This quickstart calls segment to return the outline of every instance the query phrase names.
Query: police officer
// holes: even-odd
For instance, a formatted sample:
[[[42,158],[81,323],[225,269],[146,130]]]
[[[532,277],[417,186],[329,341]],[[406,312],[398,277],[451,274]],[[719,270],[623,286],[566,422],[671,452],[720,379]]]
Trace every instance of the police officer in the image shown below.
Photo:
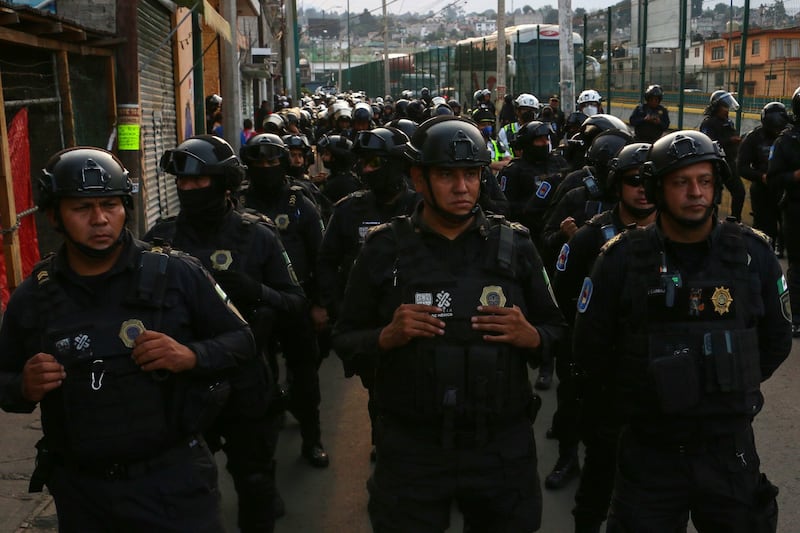
[[[308,168],[314,161],[314,154],[306,135],[286,135],[281,138],[289,151],[289,166],[287,172],[291,185],[301,187],[305,195],[314,205],[325,221],[328,219],[332,211],[332,203],[321,191],[308,175]]]
[[[279,137],[269,134],[261,134],[250,139],[241,152],[242,158],[247,165],[247,175],[250,185],[245,195],[243,204],[246,209],[265,215],[274,221],[299,281],[310,302],[315,300],[314,277],[318,253],[324,229],[319,214],[300,186],[291,186],[287,177],[289,166],[289,150]],[[294,320],[280,320],[274,339],[279,341],[285,357],[288,377],[290,381],[288,408],[300,423],[302,442],[301,454],[312,466],[323,468],[328,466],[329,458],[322,444],[319,413],[320,397],[318,370],[320,359],[308,305],[301,316]]]
[[[39,206],[65,241],[56,254],[45,258],[11,296],[0,334],[0,405],[8,412],[30,413],[40,404],[44,437],[38,444],[37,468],[31,479],[31,491],[39,492],[45,483],[56,502],[60,531],[222,531],[215,462],[200,433],[218,412],[228,387],[222,382],[230,371],[254,359],[253,338],[246,324],[219,296],[209,275],[190,257],[151,248],[135,238],[125,226],[132,208],[132,188],[127,171],[115,156],[99,148],[79,147],[58,152],[49,160],[39,181]]]
[[[407,162],[404,155],[408,138],[401,130],[389,126],[359,133],[354,151],[357,156],[359,173],[368,189],[351,194],[335,206],[334,213],[326,230],[318,257],[317,280],[319,295],[319,305],[315,305],[312,311],[317,331],[325,331],[340,315],[340,308],[348,276],[369,229],[389,221],[394,217],[411,213],[418,200],[417,195],[406,186],[406,174]],[[374,371],[369,360],[344,360],[345,375],[349,377],[357,374],[368,391],[372,389]],[[371,410],[373,406],[371,400],[368,406]]]
[[[509,219],[520,222],[530,230],[535,244],[539,245],[538,239],[544,222],[542,216],[553,194],[563,178],[563,173],[569,164],[559,155],[551,150],[550,137],[550,128],[542,122],[533,121],[525,124],[517,133],[515,142],[518,156],[513,159],[511,163],[498,174],[500,188],[509,200]]]
[[[800,127],[795,118],[795,123],[784,131],[774,142],[769,158],[767,178],[770,189],[775,190],[777,195],[781,196],[782,235],[785,240],[785,244],[788,266],[786,273],[789,285],[793,312],[792,321],[792,332],[795,337],[800,337]],[[792,112],[795,117],[800,116],[800,87],[797,87],[792,98]]]
[[[178,217],[160,221],[145,236],[146,240],[160,239],[196,257],[213,275],[224,291],[249,322],[255,337],[258,356],[233,377],[231,398],[209,434],[217,438],[228,459],[227,468],[233,478],[238,497],[238,528],[244,532],[273,531],[277,499],[274,476],[274,455],[279,429],[279,405],[274,378],[263,358],[276,319],[297,320],[305,309],[305,298],[277,233],[260,217],[238,213],[229,198],[240,186],[245,169],[229,144],[219,137],[202,135],[190,138],[164,154],[161,161],[162,171],[174,175],[181,208]]]
[[[669,127],[670,123],[668,111],[661,103],[663,98],[663,89],[658,85],[650,85],[646,90],[644,94],[644,102],[637,105],[634,109],[629,119],[630,124],[634,129],[634,138],[638,142],[652,143],[664,134]]]
[[[376,365],[376,399],[378,403],[377,464],[368,484],[370,518],[375,532],[444,531],[448,526],[451,502],[457,499],[469,531],[533,531],[539,528],[542,508],[530,414],[533,397],[527,371],[562,333],[563,319],[551,296],[541,261],[524,228],[484,214],[477,204],[482,167],[491,161],[480,132],[470,121],[447,115],[424,122],[409,144],[414,182],[424,200],[411,216],[401,217],[371,232],[353,269],[333,341],[337,351],[344,360],[369,359]]]
[[[489,167],[495,174],[511,162],[512,156],[508,149],[507,145],[497,140],[494,131],[496,120],[495,115],[486,108],[480,108],[473,113],[472,117],[474,121],[478,126],[490,153],[491,161]]]
[[[560,198],[556,195],[546,215],[546,220],[542,235],[545,252],[549,258],[554,257],[563,244],[568,241],[583,224],[595,215],[613,207],[617,200],[615,188],[611,186],[608,179],[610,162],[624,146],[631,144],[632,138],[626,130],[611,129],[600,133],[594,138],[586,155],[586,167],[569,174],[559,186],[557,192],[565,193]],[[568,190],[570,183],[579,185]]]
[[[557,368],[559,379],[557,391],[558,407],[553,417],[552,436],[559,440],[559,459],[553,470],[544,480],[547,488],[562,488],[579,470],[577,450],[579,439],[584,442],[585,458],[573,511],[576,533],[597,533],[607,515],[614,479],[615,449],[618,432],[618,422],[610,414],[614,407],[608,402],[579,402],[580,388],[588,386],[579,379],[570,341],[558,343]],[[595,216],[579,229],[568,242],[563,245],[558,257],[553,285],[556,298],[570,326],[570,340],[578,296],[584,279],[591,273],[592,266],[603,244],[629,227],[643,227],[655,221],[655,205],[646,197],[639,169],[647,159],[650,145],[645,143],[635,143],[623,147],[610,164],[609,183],[616,189],[619,202],[611,209]],[[588,394],[593,400],[604,397],[597,394]],[[596,387],[604,387],[604,383],[591,383]]]
[[[737,166],[742,177],[751,182],[750,189],[750,196],[753,213],[753,227],[762,231],[770,237],[775,248],[778,238],[778,196],[775,189],[769,187],[767,181],[767,174],[769,162],[769,156],[774,142],[789,123],[789,117],[785,105],[779,102],[770,102],[763,107],[761,113],[761,124],[745,135],[742,142],[738,153]]]
[[[731,110],[736,111],[740,106],[733,95],[726,91],[719,90],[712,93],[708,106],[704,109],[704,117],[698,129],[713,140],[718,142],[724,151],[726,160],[731,171],[728,175],[724,184],[731,194],[731,214],[740,221],[746,193],[742,182],[736,170],[737,152],[742,139],[729,115]]]
[[[533,95],[528,93],[522,93],[513,102],[514,115],[517,121],[511,121],[502,127],[498,133],[497,139],[512,150],[514,156],[519,156],[520,154],[516,152],[515,143],[517,134],[526,124],[535,120],[540,108],[539,100]]]
[[[355,160],[352,150],[353,145],[352,141],[343,135],[335,134],[331,135],[325,135],[317,141],[317,150],[324,166],[330,173],[320,187],[324,195],[334,204],[351,193],[362,189],[362,185],[352,170]]]
[[[591,383],[610,383],[609,396],[616,399],[616,411],[625,424],[620,437],[614,492],[607,531],[679,531],[685,529],[690,515],[698,532],[733,532],[776,531],[777,514],[776,489],[760,471],[751,422],[764,405],[759,383],[769,378],[791,351],[789,296],[780,267],[765,238],[748,227],[728,220],[719,222],[714,216],[728,168],[720,146],[698,131],[679,131],[663,137],[652,145],[649,161],[642,168],[647,196],[658,206],[657,222],[644,229],[628,230],[606,244],[589,278],[585,280],[578,298],[573,350]]]

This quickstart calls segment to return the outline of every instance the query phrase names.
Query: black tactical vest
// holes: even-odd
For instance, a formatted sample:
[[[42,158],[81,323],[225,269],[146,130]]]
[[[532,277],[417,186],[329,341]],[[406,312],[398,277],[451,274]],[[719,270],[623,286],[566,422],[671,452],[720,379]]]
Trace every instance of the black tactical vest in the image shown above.
[[[43,422],[53,449],[60,450],[73,461],[97,465],[110,462],[131,461],[154,455],[173,443],[181,433],[174,407],[176,398],[174,378],[168,372],[143,372],[131,358],[134,338],[145,329],[158,330],[164,303],[164,294],[168,254],[142,251],[137,277],[129,295],[122,302],[108,301],[91,308],[78,306],[59,283],[50,279],[53,256],[40,262],[33,270],[44,352],[52,354],[65,367],[66,375],[63,385],[43,400]]]
[[[721,222],[712,235],[713,242],[710,256],[700,272],[685,280],[677,271],[664,268],[663,244],[653,229],[630,231],[631,263],[628,280],[632,311],[625,323],[618,378],[619,392],[627,400],[622,405],[632,416],[677,415],[681,417],[754,416],[761,408],[759,351],[757,321],[764,311],[758,276],[750,273],[748,267],[750,261],[741,228],[735,223]]]
[[[436,428],[474,430],[479,437],[489,428],[517,421],[526,415],[532,396],[526,365],[526,354],[510,345],[489,343],[482,340],[482,333],[471,330],[470,318],[477,314],[477,305],[517,305],[526,313],[522,288],[517,279],[513,228],[500,217],[490,217],[487,252],[483,264],[466,264],[455,276],[434,258],[415,231],[409,217],[398,217],[390,223],[397,242],[396,286],[403,288],[404,302],[433,305],[444,309],[438,317],[446,323],[445,335],[431,339],[416,339],[405,347],[380,355],[376,377],[376,398],[380,409],[385,413],[410,422]]]

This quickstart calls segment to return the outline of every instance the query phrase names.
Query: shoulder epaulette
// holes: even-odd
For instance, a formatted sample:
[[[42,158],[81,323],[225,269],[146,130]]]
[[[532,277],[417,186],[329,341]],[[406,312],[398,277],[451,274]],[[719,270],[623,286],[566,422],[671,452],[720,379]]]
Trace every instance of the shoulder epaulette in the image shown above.
[[[526,236],[530,235],[530,232],[528,228],[522,224],[517,222],[508,222],[509,225],[513,230]]]
[[[266,226],[272,229],[277,229],[277,227],[272,219],[265,215],[256,211],[247,209],[249,210],[240,212],[242,219],[243,225],[256,224],[261,224]]]
[[[743,224],[739,224],[740,228],[743,234],[752,236],[757,242],[761,242],[765,245],[771,247],[772,241],[770,237],[764,232],[758,229]]]
[[[388,223],[383,223],[369,228],[365,236],[365,242],[367,242],[373,238],[376,235],[385,231],[389,230],[391,226],[391,222],[386,222]]]
[[[338,206],[341,204],[351,200],[351,199],[355,199],[363,197],[367,192],[366,190],[360,190],[349,194],[341,198],[334,203],[334,206]]]
[[[625,234],[624,231],[623,233],[619,233],[613,236],[612,238],[605,242],[601,248],[601,253],[606,253],[620,242]]]

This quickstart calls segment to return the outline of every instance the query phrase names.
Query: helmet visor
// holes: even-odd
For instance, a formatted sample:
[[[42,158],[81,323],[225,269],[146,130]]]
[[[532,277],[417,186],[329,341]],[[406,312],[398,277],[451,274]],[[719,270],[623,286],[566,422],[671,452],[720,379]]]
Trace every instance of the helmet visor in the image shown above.
[[[194,154],[189,152],[173,150],[167,150],[162,157],[160,163],[160,168],[167,173],[175,175],[202,175],[206,168],[206,162]]]
[[[254,161],[261,160],[266,161],[283,158],[286,154],[285,150],[281,147],[273,144],[254,144],[245,146],[243,150],[243,156],[248,161]]]
[[[359,150],[386,151],[387,149],[385,140],[381,137],[368,130],[362,130],[357,136],[354,149]]]
[[[739,104],[732,94],[727,94],[718,100],[719,105],[726,107],[733,111],[739,110]]]

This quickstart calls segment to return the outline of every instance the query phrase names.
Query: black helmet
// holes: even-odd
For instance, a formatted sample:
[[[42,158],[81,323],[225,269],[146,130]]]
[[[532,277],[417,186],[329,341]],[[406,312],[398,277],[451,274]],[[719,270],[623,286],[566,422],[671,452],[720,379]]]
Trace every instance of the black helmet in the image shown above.
[[[549,137],[552,132],[549,125],[537,120],[526,123],[517,133],[514,141],[516,146],[523,147],[530,145],[535,137],[547,136]]]
[[[608,183],[610,187],[620,185],[618,178],[625,172],[631,169],[640,167],[648,160],[651,144],[647,143],[633,143],[625,146],[619,151],[616,157],[612,159],[609,165]]]
[[[613,129],[621,131],[628,132],[628,127],[623,121],[615,116],[608,114],[596,114],[585,119],[578,132],[579,138],[585,145],[590,145],[595,137],[604,131]]]
[[[353,152],[359,157],[365,157],[369,155],[376,155],[391,158],[403,158],[409,139],[407,135],[399,129],[390,126],[359,131],[353,147]]]
[[[173,149],[166,150],[160,161],[160,168],[167,173],[177,176],[209,176],[213,178],[222,178],[225,189],[233,191],[239,187],[243,178],[244,168],[241,162],[228,142],[219,137],[211,135],[198,135],[188,139]]]
[[[305,155],[310,155],[312,151],[311,146],[306,136],[301,134],[287,134],[282,137],[282,140],[285,145],[287,149],[300,149],[304,151]]]
[[[796,119],[800,117],[800,86],[794,92],[792,98],[791,104],[792,108],[792,112],[795,118]]]
[[[481,106],[475,110],[472,114],[472,120],[477,123],[486,122],[495,122],[496,118],[494,114],[486,107]]]
[[[466,167],[485,166],[489,164],[491,160],[490,154],[482,135],[475,124],[470,120],[460,117],[446,115],[432,118],[420,125],[408,144],[407,154],[413,165],[428,167]]]
[[[729,92],[722,90],[717,90],[712,93],[709,103],[709,107],[712,111],[722,106],[726,107],[733,111],[739,110],[739,104],[733,95]]]
[[[725,160],[725,153],[717,141],[713,141],[706,135],[700,132],[691,130],[683,130],[666,135],[654,142],[650,150],[649,161],[642,166],[642,176],[647,196],[650,201],[657,203],[661,197],[664,176],[674,171],[699,162],[707,161],[711,162],[714,168],[715,176],[714,184],[715,190],[715,202],[719,202],[721,198],[722,183],[730,176],[730,170]]]
[[[352,167],[355,160],[355,156],[352,151],[353,142],[343,135],[323,135],[317,142],[318,153],[321,155],[325,150],[329,151],[333,156],[333,160],[332,168],[336,169]]]
[[[567,116],[565,120],[565,130],[573,129],[573,131],[579,130],[581,126],[589,117],[583,113],[579,111],[574,111]]]
[[[408,116],[407,109],[410,102],[404,98],[400,98],[395,103],[395,118],[407,118]]]
[[[289,150],[281,137],[277,135],[269,133],[265,133],[256,135],[250,138],[240,151],[241,158],[245,163],[249,164],[255,161],[267,161],[277,159],[284,161],[288,161]]]
[[[598,134],[593,140],[586,153],[586,160],[588,164],[593,166],[602,172],[607,170],[612,159],[615,158],[623,147],[632,143],[633,139],[627,130],[615,129],[609,129]]]
[[[122,163],[115,155],[103,149],[92,147],[75,147],[58,152],[51,157],[42,171],[42,175],[38,182],[39,194],[39,207],[42,211],[55,206],[59,198],[68,197],[101,197],[122,196],[125,207],[132,208],[132,184]]]
[[[647,99],[651,97],[655,97],[661,100],[664,94],[662,89],[660,85],[655,84],[649,86],[644,93],[645,99]]]
[[[777,136],[789,124],[790,120],[786,108],[784,104],[776,101],[767,103],[761,110],[761,123],[764,129],[773,135]]]
[[[424,104],[418,100],[412,100],[408,105],[406,109],[407,115],[410,119],[416,122],[420,123],[425,120],[424,112],[425,108]]]
[[[399,118],[391,121],[388,125],[401,130],[410,138],[414,135],[418,127],[417,123],[409,119],[403,118]]]

